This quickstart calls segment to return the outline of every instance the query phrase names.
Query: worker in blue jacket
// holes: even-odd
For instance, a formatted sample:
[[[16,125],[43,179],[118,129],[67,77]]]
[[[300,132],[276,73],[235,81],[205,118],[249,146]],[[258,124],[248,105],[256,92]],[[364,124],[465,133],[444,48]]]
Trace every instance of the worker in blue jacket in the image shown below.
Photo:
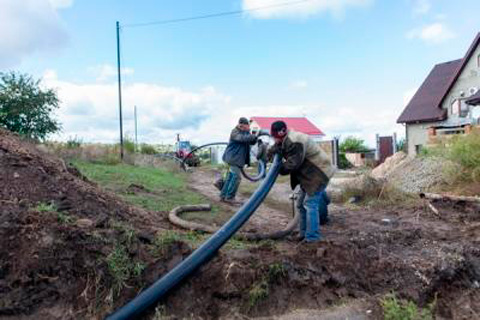
[[[250,131],[250,125],[248,119],[244,117],[241,117],[236,127],[231,131],[229,142],[223,156],[223,161],[229,165],[229,169],[220,194],[220,201],[235,205],[239,205],[239,203],[234,200],[241,181],[241,169],[246,165],[250,165],[250,146],[255,144],[257,141],[257,135],[251,134]]]

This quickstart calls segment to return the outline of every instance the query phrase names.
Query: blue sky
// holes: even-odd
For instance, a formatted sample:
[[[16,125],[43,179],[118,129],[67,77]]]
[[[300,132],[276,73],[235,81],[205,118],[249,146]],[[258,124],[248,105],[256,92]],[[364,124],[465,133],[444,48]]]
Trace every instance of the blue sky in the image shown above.
[[[63,123],[64,132],[54,138],[66,139],[75,135],[87,141],[114,142],[118,134],[118,117],[115,81],[116,50],[115,21],[120,20],[124,74],[126,132],[133,133],[132,111],[134,103],[139,106],[140,140],[156,143],[173,141],[176,131],[197,142],[226,139],[238,116],[307,116],[329,135],[357,135],[372,144],[376,133],[384,135],[396,131],[403,136],[403,128],[394,123],[405,104],[424,79],[434,64],[462,57],[480,28],[480,20],[472,13],[480,11],[480,1],[414,0],[316,0],[231,16],[166,25],[156,25],[132,28],[130,24],[186,17],[235,10],[254,8],[288,2],[284,0],[125,1],[103,0],[1,0],[0,8],[0,34],[6,34],[0,45],[0,70],[18,70],[44,78],[44,84],[57,88],[63,103],[58,115]]]

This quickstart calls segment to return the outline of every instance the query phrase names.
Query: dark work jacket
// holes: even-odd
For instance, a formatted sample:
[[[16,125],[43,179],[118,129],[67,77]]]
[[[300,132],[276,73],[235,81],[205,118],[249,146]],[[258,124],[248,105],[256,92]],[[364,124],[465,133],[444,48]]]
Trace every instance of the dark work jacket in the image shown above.
[[[249,131],[242,131],[236,126],[232,131],[230,137],[229,143],[227,147],[223,156],[223,161],[230,165],[234,165],[238,167],[243,168],[246,164],[250,166],[250,145],[256,144],[257,138],[254,134],[253,136]]]
[[[277,146],[280,150],[281,155],[286,161],[281,165],[280,174],[285,175],[290,174],[291,178],[291,186],[293,190],[299,184],[304,191],[311,195],[317,191],[322,186],[327,186],[329,179],[333,176],[335,169],[331,164],[329,156],[312,140],[305,134],[292,131],[289,131],[281,146]]]

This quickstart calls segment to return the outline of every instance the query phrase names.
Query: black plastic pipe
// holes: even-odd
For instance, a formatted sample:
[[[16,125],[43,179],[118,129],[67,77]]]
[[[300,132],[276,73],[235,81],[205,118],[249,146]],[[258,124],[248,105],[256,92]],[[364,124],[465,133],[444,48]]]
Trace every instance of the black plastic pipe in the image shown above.
[[[210,260],[216,253],[243,225],[251,216],[264,200],[274,184],[279,173],[281,162],[279,155],[276,155],[272,165],[266,177],[246,203],[215,233],[205,242],[189,256],[169,272],[144,291],[143,291],[135,298],[111,315],[106,318],[108,320],[115,320],[134,319],[139,316],[148,308],[162,298],[175,286],[199,267]]]

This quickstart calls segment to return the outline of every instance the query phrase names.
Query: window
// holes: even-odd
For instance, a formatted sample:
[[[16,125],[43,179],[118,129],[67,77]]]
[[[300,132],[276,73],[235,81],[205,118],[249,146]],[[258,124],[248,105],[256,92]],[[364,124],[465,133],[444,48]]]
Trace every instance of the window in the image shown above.
[[[460,100],[456,99],[451,103],[451,107],[450,111],[451,115],[457,115],[457,117],[460,113],[461,105]]]
[[[477,67],[480,68],[480,53],[477,57]]]

